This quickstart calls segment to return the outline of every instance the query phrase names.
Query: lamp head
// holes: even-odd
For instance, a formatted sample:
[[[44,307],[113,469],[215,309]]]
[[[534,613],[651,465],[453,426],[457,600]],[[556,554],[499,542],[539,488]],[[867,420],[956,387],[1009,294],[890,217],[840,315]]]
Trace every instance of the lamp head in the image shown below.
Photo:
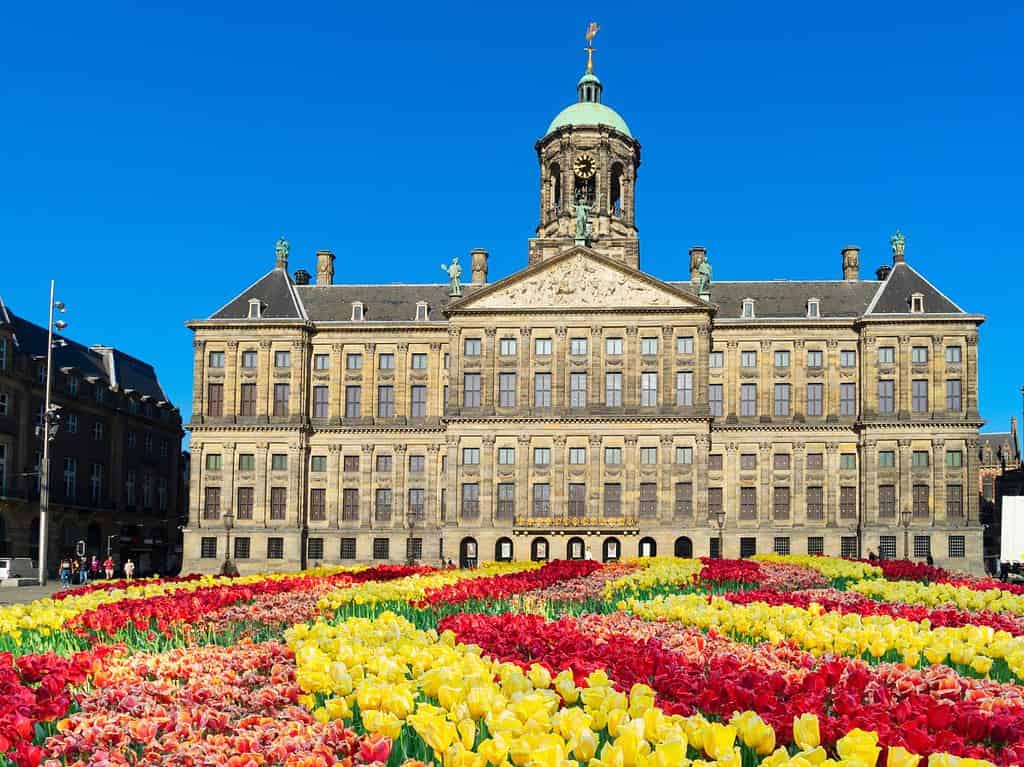
[[[55,301],[54,306],[59,312],[64,313],[66,310],[66,305],[61,301]]]
[[[57,320],[54,324],[57,330],[64,330],[67,326],[67,322],[61,320]]]

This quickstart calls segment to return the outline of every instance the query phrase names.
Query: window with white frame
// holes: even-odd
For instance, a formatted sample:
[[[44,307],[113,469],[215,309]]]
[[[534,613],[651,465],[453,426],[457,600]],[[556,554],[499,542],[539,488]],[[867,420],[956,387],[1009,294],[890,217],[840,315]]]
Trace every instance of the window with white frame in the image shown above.
[[[551,449],[546,447],[535,447],[533,453],[534,461],[534,465],[539,466],[548,466],[551,462]]]
[[[840,384],[840,416],[856,416],[856,384],[851,382],[845,382]]]
[[[947,364],[959,364],[962,360],[962,350],[960,346],[946,346],[945,356]]]
[[[515,356],[517,353],[517,339],[513,337],[504,337],[499,340],[499,356]]]
[[[275,351],[274,356],[274,364],[275,368],[290,368],[290,351]]]
[[[910,309],[911,313],[924,313],[924,305],[923,294],[916,293],[911,295],[910,300]]]
[[[677,446],[675,449],[675,460],[676,464],[689,465],[693,464],[693,448],[690,446]]]
[[[534,408],[550,408],[552,405],[552,373],[535,373],[534,398]]]
[[[505,408],[511,408],[516,407],[517,399],[517,377],[516,373],[507,372],[499,373],[499,406]]]
[[[641,406],[649,407],[658,405],[658,374],[654,372],[643,372],[641,375]]]
[[[658,451],[657,447],[640,447],[640,461],[641,465],[656,465],[658,461],[657,455]]]
[[[538,356],[550,356],[552,353],[552,338],[537,338],[535,341],[535,354]]]
[[[740,395],[740,416],[757,416],[757,384],[742,384]]]
[[[606,354],[612,356],[617,356],[623,354],[623,339],[620,337],[610,337],[606,339]]]
[[[362,353],[348,353],[346,356],[346,369],[351,370],[360,370],[362,367]]]
[[[419,301],[416,306],[416,321],[427,321],[429,318],[429,308],[427,302]]]
[[[570,373],[570,408],[582,408],[586,406],[587,402],[587,373]]]
[[[641,354],[646,356],[657,355],[659,348],[659,339],[656,337],[645,337],[641,339]]]
[[[498,450],[498,465],[515,465],[516,458],[515,457],[515,447],[500,447]]]
[[[807,305],[807,318],[820,318],[820,303],[819,299],[813,298],[808,300]]]
[[[914,346],[911,350],[911,360],[912,364],[927,364],[929,357],[927,346]]]
[[[480,449],[475,447],[464,447],[462,453],[462,465],[479,465],[480,461]]]
[[[840,350],[840,366],[844,368],[851,368],[856,366],[856,350]]]
[[[806,415],[815,417],[823,415],[823,384],[819,383],[808,383],[806,393]]]
[[[755,303],[753,299],[744,299],[742,304],[741,317],[745,319],[750,319],[755,317]]]
[[[878,363],[881,365],[890,365],[894,364],[895,358],[895,347],[889,346],[881,346],[878,350]]]
[[[605,375],[606,385],[605,389],[606,391],[605,404],[610,407],[617,407],[622,405],[622,374],[618,372],[610,372]]]
[[[352,302],[351,307],[351,321],[356,322],[363,321],[365,317],[364,306],[362,302]]]
[[[807,355],[807,367],[810,369],[819,369],[823,367],[823,352],[820,350],[808,350]]]
[[[411,368],[415,370],[423,370],[427,369],[428,363],[428,355],[425,353],[413,353],[411,356]]]
[[[676,338],[676,350],[677,354],[693,354],[694,350],[694,338],[691,336],[681,336]]]
[[[481,338],[466,338],[464,341],[464,356],[480,356],[481,352]]]
[[[606,447],[604,450],[605,464],[607,465],[614,466],[621,465],[622,461],[622,449],[619,447]]]
[[[785,417],[790,415],[790,384],[775,384],[774,389],[774,415],[780,417]]]
[[[720,369],[724,367],[724,352],[720,351],[711,351],[708,356],[708,366],[712,369]]]
[[[679,371],[676,375],[676,406],[693,406],[693,375],[692,371]]]
[[[788,368],[790,365],[790,352],[787,350],[776,350],[774,353],[774,364],[776,368]]]
[[[573,356],[585,356],[588,352],[588,338],[577,337],[570,340],[570,354]]]
[[[585,465],[586,461],[586,448],[582,447],[571,447],[569,450],[569,465]]]
[[[757,351],[741,351],[741,367],[745,369],[752,369],[757,367]]]
[[[708,389],[709,414],[714,417],[720,417],[724,414],[723,388],[723,384],[709,384]]]

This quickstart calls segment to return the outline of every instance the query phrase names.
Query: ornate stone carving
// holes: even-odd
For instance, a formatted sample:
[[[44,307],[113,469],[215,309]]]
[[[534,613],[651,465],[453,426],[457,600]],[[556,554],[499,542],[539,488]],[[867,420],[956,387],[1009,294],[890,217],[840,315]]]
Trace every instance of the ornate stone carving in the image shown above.
[[[193,348],[197,351],[201,351],[205,345],[205,341],[195,338],[193,341]],[[269,342],[264,342],[261,342],[261,348],[263,345],[265,343],[269,346]],[[44,345],[45,348],[45,342]]]
[[[428,453],[432,456],[436,456],[440,449],[440,446],[436,444],[432,444],[427,446]]]
[[[978,342],[978,338],[975,334],[967,337],[966,342],[968,346],[976,346]]]
[[[898,444],[901,449],[905,449],[911,446],[911,439],[899,439]]]
[[[372,454],[374,448],[374,444],[365,444],[361,446],[362,452],[367,455]]]
[[[485,334],[488,338],[492,338],[496,335],[497,329],[495,328],[486,328],[485,330]]]
[[[590,447],[595,448],[599,448],[602,444],[603,438],[599,436],[589,436],[589,443]]]
[[[258,345],[260,349],[267,350],[271,349],[272,343],[270,340],[261,340]]]
[[[590,335],[600,337],[602,333],[602,328],[599,326],[591,326],[590,331]]]
[[[442,344],[438,342],[432,342],[429,347],[432,352],[438,352],[441,350]]]

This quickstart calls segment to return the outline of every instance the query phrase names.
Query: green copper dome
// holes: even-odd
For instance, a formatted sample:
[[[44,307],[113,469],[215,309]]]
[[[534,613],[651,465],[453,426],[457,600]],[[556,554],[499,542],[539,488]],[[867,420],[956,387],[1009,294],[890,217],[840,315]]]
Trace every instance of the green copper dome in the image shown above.
[[[603,125],[611,127],[631,137],[633,137],[625,121],[617,112],[601,103],[591,102],[577,102],[562,110],[549,125],[545,135],[549,134],[559,128],[566,126],[590,126]]]

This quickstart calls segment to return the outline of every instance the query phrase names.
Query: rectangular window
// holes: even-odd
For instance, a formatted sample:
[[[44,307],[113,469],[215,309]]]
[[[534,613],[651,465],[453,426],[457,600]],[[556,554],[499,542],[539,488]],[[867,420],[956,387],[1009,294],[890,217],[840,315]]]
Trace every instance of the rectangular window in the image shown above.
[[[427,369],[428,363],[428,355],[425,353],[413,353],[411,356],[411,368],[415,370],[423,370]]]
[[[425,470],[426,457],[422,455],[410,455],[408,467],[409,473],[414,474],[422,474]]]
[[[244,383],[240,385],[240,395],[239,416],[256,416],[256,402],[257,392],[255,383]]]
[[[498,465],[515,465],[515,448],[511,447],[500,447],[498,450]]]
[[[692,482],[675,482],[674,509],[674,514],[677,519],[683,519],[690,518],[693,512],[692,505],[693,486]]]
[[[323,538],[317,537],[312,537],[307,539],[307,556],[309,560],[322,560],[324,557],[324,553]]]
[[[95,441],[102,441],[104,434],[104,425],[102,421],[98,420],[94,422],[92,433],[93,439]]]
[[[329,415],[329,390],[327,386],[318,385],[313,387],[313,417],[318,418],[327,418]]]
[[[532,515],[536,517],[546,517],[550,516],[550,492],[551,488],[549,484],[545,483],[535,483],[532,488]]]
[[[928,347],[924,346],[913,346],[911,352],[911,362],[914,364],[926,364],[928,361]]]
[[[823,352],[820,350],[808,350],[807,355],[807,367],[810,369],[820,369],[823,365]]]
[[[425,489],[421,488],[410,488],[408,492],[408,511],[414,520],[418,520],[422,518],[425,510]]]
[[[473,447],[464,447],[462,453],[462,463],[464,466],[469,465],[479,465],[480,461],[480,449]]]
[[[806,416],[821,416],[823,413],[823,384],[817,383],[811,383],[807,385],[807,391]]]
[[[604,517],[618,517],[622,516],[621,499],[622,486],[618,483],[605,483],[604,487],[603,510]]]
[[[840,453],[840,470],[855,470],[857,467],[857,458],[855,453]]]
[[[504,337],[499,340],[499,352],[500,356],[513,356],[517,354],[517,340],[513,337]]]
[[[946,513],[948,518],[962,518],[964,513],[963,498],[963,485],[959,484],[950,484],[946,486]]]
[[[840,383],[840,415],[850,417],[856,415],[856,383]]]
[[[693,373],[689,371],[681,371],[676,373],[676,406],[693,406]]]
[[[757,367],[757,351],[741,351],[741,367],[747,369],[752,369]]]
[[[534,464],[538,466],[546,466],[551,464],[551,452],[550,448],[542,447],[538,447],[533,450]]]
[[[479,516],[479,485],[476,483],[464,483],[462,486],[462,515],[464,519],[477,519]]]
[[[657,447],[640,447],[640,461],[641,465],[656,465],[658,461],[657,454],[658,450]]]
[[[842,350],[840,353],[840,366],[844,368],[851,368],[856,366],[856,352],[853,350]]]
[[[414,418],[423,418],[427,416],[427,387],[424,385],[413,385],[410,391],[410,416]]]
[[[313,521],[324,521],[327,519],[326,506],[326,490],[323,488],[313,488],[310,492],[310,519]]]
[[[960,468],[963,464],[963,452],[959,450],[950,450],[946,452],[946,466],[952,468]]]
[[[220,369],[225,367],[225,355],[223,351],[214,351],[209,353],[209,367]]]
[[[914,484],[912,490],[913,516],[917,518],[925,518],[929,516],[930,510],[930,489],[928,485],[922,484]]]
[[[537,338],[535,341],[535,355],[540,356],[550,356],[552,353],[552,339],[548,338]]]
[[[888,484],[878,486],[879,508],[879,516],[882,518],[895,518],[896,514],[896,502],[895,485]]]
[[[894,364],[895,358],[895,347],[889,346],[884,346],[878,348],[878,363],[881,365],[889,365]]]
[[[693,448],[689,446],[677,446],[675,449],[675,461],[677,464],[690,465],[693,463]]]
[[[755,556],[757,551],[756,542],[756,538],[752,537],[742,537],[740,540],[740,558],[749,558]]]
[[[222,417],[223,413],[223,384],[219,383],[208,384],[207,397],[207,415],[213,417]]]
[[[790,352],[785,350],[778,350],[774,352],[774,364],[776,368],[788,368],[790,365]]]
[[[356,455],[347,455],[343,457],[343,472],[358,472],[360,467],[360,456]]]
[[[356,559],[356,539],[351,537],[341,538],[340,553],[340,559]],[[383,558],[387,559],[386,554]]]
[[[206,469],[209,471],[220,471],[222,468],[222,454],[206,454]]]
[[[790,415],[790,384],[775,384],[774,389],[774,415],[777,417],[785,417]]]
[[[287,488],[283,487],[271,487],[270,512],[270,520],[285,520],[287,511]]]
[[[394,417],[394,387],[391,385],[382,385],[378,387],[378,395],[377,416],[383,418]]]
[[[357,418],[361,416],[361,386],[357,385],[353,386],[346,386],[345,395],[346,399],[345,404],[345,414],[346,418]]]
[[[890,414],[894,412],[895,408],[895,380],[887,379],[878,380],[878,398],[879,402],[878,407],[880,413]]]
[[[724,365],[724,352],[718,351],[709,352],[708,361],[708,366],[712,369],[721,369]]]
[[[290,384],[284,383],[275,383],[273,391],[274,395],[273,406],[273,416],[288,416],[289,412]]]
[[[719,453],[708,455],[708,469],[712,471],[721,471],[723,467],[723,456]]]
[[[891,450],[883,450],[878,452],[878,464],[880,468],[891,468],[895,466],[895,452]]]
[[[748,384],[741,384],[740,411],[741,416],[757,416],[757,385],[750,383]]]
[[[606,384],[605,388],[606,392],[605,404],[609,407],[618,407],[622,405],[622,374],[617,372],[605,374]]]
[[[775,554],[783,556],[787,556],[791,554],[790,541],[790,537],[774,537],[773,548]]]
[[[287,454],[272,454],[271,461],[271,467],[272,471],[286,471],[288,467],[288,458]]]
[[[924,467],[928,467],[930,462],[929,459],[929,451],[913,451],[912,456],[912,466],[917,468]]]
[[[682,354],[686,355],[693,354],[694,348],[694,340],[692,336],[682,336],[676,338],[676,350],[677,354]]]
[[[640,484],[639,503],[639,513],[642,518],[653,518],[657,516],[657,483],[653,482],[644,482]]]
[[[395,367],[395,355],[392,353],[382,353],[378,355],[378,368],[381,370],[393,370]]]
[[[746,471],[751,471],[756,469],[757,465],[757,455],[753,453],[745,453],[740,455],[740,469]]]
[[[584,408],[587,404],[588,387],[587,386],[587,373],[570,373],[570,407],[575,408]]]
[[[812,536],[807,538],[807,553],[811,556],[822,556],[824,553],[824,541],[823,537],[817,536]]]
[[[515,483],[499,483],[497,486],[497,517],[500,519],[513,519],[515,515]]]
[[[948,539],[948,558],[964,558],[966,549],[965,544],[965,536],[961,535],[950,535]]]
[[[102,499],[103,489],[103,465],[98,463],[91,464],[90,485],[90,498],[93,505],[98,505]]]
[[[913,542],[914,558],[925,559],[931,555],[931,543],[929,535],[915,535]]]
[[[641,406],[649,407],[658,405],[658,374],[653,372],[645,372],[641,374]]]
[[[342,517],[343,521],[358,521],[360,517],[359,504],[359,488],[344,488],[342,494]]]
[[[362,367],[362,353],[348,353],[346,356],[346,369],[351,370],[360,370]]]
[[[385,538],[374,538],[372,545],[372,552],[374,560],[387,560],[389,557],[389,539]]]
[[[551,387],[552,373],[535,373],[534,398],[534,407],[539,408],[550,408],[552,403],[551,394]]]
[[[719,559],[722,557],[721,546],[722,541],[717,537],[709,538],[709,557],[712,559]]]
[[[586,488],[584,483],[569,483],[568,508],[568,512],[571,517],[583,517],[586,513]]]
[[[375,465],[375,471],[378,473],[391,473],[393,466],[393,457],[389,454],[381,454],[376,456]]]
[[[849,519],[856,518],[857,491],[855,486],[842,486],[840,489],[840,518],[845,519]]]
[[[220,512],[220,487],[206,487],[204,491],[204,505],[203,518],[206,520],[215,520],[219,518]]]
[[[657,355],[659,348],[659,339],[656,337],[645,337],[641,339],[641,354],[646,356]]]
[[[879,557],[883,560],[896,560],[896,535],[881,535],[879,539]]]
[[[789,518],[790,512],[790,487],[775,487],[773,491],[773,511],[775,520],[784,520]]]
[[[806,511],[808,520],[820,520],[824,519],[824,512],[823,489],[821,486],[808,486],[806,489]]]
[[[945,357],[947,364],[959,364],[962,360],[962,350],[960,346],[947,346],[945,353]]]
[[[217,537],[201,537],[201,548],[200,557],[206,559],[206,558],[215,559],[217,556]]]
[[[949,412],[960,412],[962,408],[961,387],[961,379],[951,379],[946,381],[946,410]]]
[[[0,416],[9,416],[9,395],[6,393],[0,393]]]
[[[586,448],[582,447],[571,447],[569,450],[569,465],[585,465],[586,461]]]
[[[329,354],[323,353],[314,354],[314,370],[328,370],[330,366],[330,358]]]
[[[477,338],[466,338],[464,341],[464,356],[480,356],[481,352],[481,339]]]
[[[723,388],[723,384],[710,384],[708,388],[709,408],[709,414],[713,417],[721,417],[724,413]]]
[[[413,562],[422,559],[423,543],[423,539],[419,537],[411,537],[406,539],[406,559]]]
[[[251,541],[249,537],[236,537],[234,540],[234,558],[237,560],[246,560],[250,558],[251,554]]]
[[[620,337],[611,337],[606,339],[606,354],[612,356],[617,356],[623,354],[623,339]]]
[[[239,487],[237,490],[237,517],[241,520],[250,520],[253,518],[254,504],[254,488],[250,487]]]
[[[713,520],[718,513],[723,511],[723,488],[717,487],[709,487],[707,490],[707,505],[709,514],[709,518]]]
[[[773,457],[773,469],[782,471],[789,470],[791,462],[790,455],[787,453],[776,453]]]
[[[850,559],[858,557],[858,540],[857,536],[842,536],[840,542],[841,543],[840,552],[841,557]]]
[[[516,407],[517,397],[517,375],[514,373],[499,373],[499,406],[505,408],[512,408]]]
[[[463,399],[464,406],[468,408],[478,408],[481,404],[481,375],[478,373],[469,373],[464,374]]]
[[[807,453],[806,465],[807,463],[807,469],[812,470],[821,470],[823,467],[823,453],[818,452]]]
[[[740,487],[740,518],[745,519],[756,519],[757,515],[757,489],[753,487]]]
[[[391,521],[393,496],[391,488],[377,488],[375,491],[374,519],[379,522],[387,522]]]
[[[573,356],[585,356],[588,352],[588,341],[586,338],[578,337],[570,339],[570,354]]]
[[[274,354],[274,364],[275,368],[290,368],[290,351],[276,351]]]
[[[912,381],[912,411],[916,413],[923,413],[928,411],[928,388],[929,382],[924,379],[916,379]]]
[[[132,470],[128,470],[126,477],[126,502],[129,507],[134,507],[136,502],[136,472]],[[37,457],[37,469],[38,467],[38,455]]]
[[[622,461],[622,449],[618,447],[606,447],[604,450],[605,465],[621,465]]]

